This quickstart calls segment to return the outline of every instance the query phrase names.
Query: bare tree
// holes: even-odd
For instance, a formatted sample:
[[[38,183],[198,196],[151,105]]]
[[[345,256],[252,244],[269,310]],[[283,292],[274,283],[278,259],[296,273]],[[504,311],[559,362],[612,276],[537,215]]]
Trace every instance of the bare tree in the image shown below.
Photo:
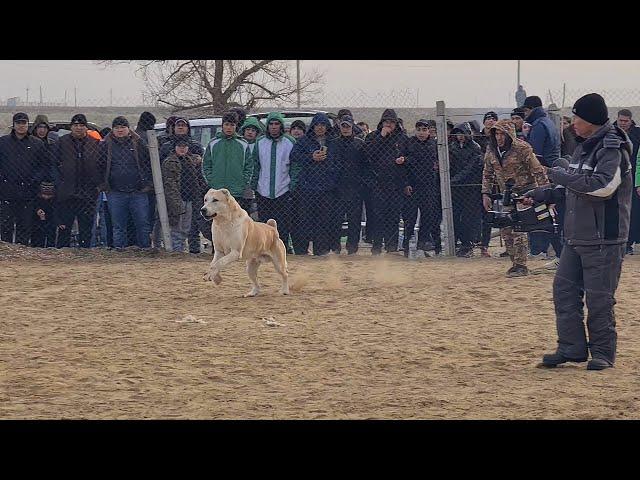
[[[306,73],[301,79],[298,87],[295,70],[295,61],[269,60],[151,60],[136,62],[146,84],[148,95],[157,102],[167,105],[175,112],[190,110],[202,110],[219,115],[234,105],[250,110],[265,104],[277,106],[294,101],[299,90],[304,103],[313,102],[313,96],[320,93],[323,75],[316,71]],[[129,63],[133,61],[98,61],[97,63],[107,66],[119,63]]]

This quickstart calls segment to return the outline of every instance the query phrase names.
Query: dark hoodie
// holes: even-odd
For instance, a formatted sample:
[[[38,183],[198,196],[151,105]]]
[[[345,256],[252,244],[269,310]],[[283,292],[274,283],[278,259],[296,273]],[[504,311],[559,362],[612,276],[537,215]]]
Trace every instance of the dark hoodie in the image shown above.
[[[148,112],[143,112],[140,116],[135,131],[140,137],[142,142],[146,145],[148,145],[147,134],[146,132],[149,130],[153,130],[156,122],[156,118],[152,113]]]
[[[325,123],[327,126],[327,131],[325,145],[328,145],[330,139],[331,123],[329,117],[323,113],[317,113],[312,119],[306,134],[297,141],[290,155],[292,167],[296,166],[300,168],[297,184],[296,188],[303,192],[306,191],[326,191],[334,189],[337,184],[337,170],[336,157],[327,155],[325,161],[317,162],[313,160],[313,152],[319,150],[322,146],[315,134],[314,127],[319,123]]]
[[[417,136],[412,136],[408,141],[406,162],[409,184],[415,189],[421,189],[429,191],[434,190],[439,194],[439,177],[438,166],[437,143],[430,137],[424,141],[419,140]]]
[[[481,148],[472,138],[472,132],[467,123],[462,123],[455,126],[452,130],[449,139],[450,173],[451,185],[475,186],[479,189],[482,179],[482,153]],[[465,142],[461,145],[456,138],[456,133],[464,133]]]
[[[187,119],[180,117],[175,117],[172,128],[172,133],[161,146],[159,150],[159,154],[161,162],[171,154],[175,153],[175,145],[180,140],[185,140],[189,145],[189,153],[192,154],[202,156],[204,155],[204,150],[202,146],[191,138],[191,129],[189,121]],[[175,124],[179,120],[186,120],[188,128],[186,135],[179,135],[175,134]]]
[[[406,165],[399,165],[394,161],[398,158],[407,154],[408,138],[403,131],[396,113],[393,109],[386,109],[383,113],[375,131],[371,132],[366,138],[365,155],[371,176],[372,185],[382,189],[397,188],[401,189],[408,185]],[[383,120],[391,120],[396,122],[396,128],[384,138],[381,134]]]

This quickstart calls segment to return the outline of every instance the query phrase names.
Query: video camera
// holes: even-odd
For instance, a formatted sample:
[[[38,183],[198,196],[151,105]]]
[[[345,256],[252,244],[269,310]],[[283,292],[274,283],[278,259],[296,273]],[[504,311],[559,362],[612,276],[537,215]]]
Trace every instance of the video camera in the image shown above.
[[[506,183],[504,194],[490,194],[492,200],[502,200],[502,207],[514,207],[508,211],[492,210],[486,212],[486,222],[495,228],[513,227],[514,232],[539,232],[558,233],[558,227],[555,210],[545,203],[534,202],[533,205],[526,206],[517,205],[525,199],[524,195],[519,195],[513,192],[514,182],[511,180]]]

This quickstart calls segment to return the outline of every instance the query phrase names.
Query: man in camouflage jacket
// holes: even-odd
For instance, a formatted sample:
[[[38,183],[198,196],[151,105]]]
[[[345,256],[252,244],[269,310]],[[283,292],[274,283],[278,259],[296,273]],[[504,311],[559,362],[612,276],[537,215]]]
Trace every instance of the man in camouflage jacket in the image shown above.
[[[482,187],[483,203],[486,210],[490,210],[492,202],[490,197],[493,187],[497,184],[500,193],[504,192],[506,183],[510,181],[514,183],[513,192],[519,194],[549,183],[548,179],[542,166],[533,152],[532,147],[525,142],[516,138],[515,127],[510,120],[500,120],[491,127],[484,163]],[[512,227],[506,227],[501,230],[509,254],[513,265],[507,272],[507,276],[512,277],[528,275],[528,270],[526,266],[528,247],[527,233],[514,233]]]

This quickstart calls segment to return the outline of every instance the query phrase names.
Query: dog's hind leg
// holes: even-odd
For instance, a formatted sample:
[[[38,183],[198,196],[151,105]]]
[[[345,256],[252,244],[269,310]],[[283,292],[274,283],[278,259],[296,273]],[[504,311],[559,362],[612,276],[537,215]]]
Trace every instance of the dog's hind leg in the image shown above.
[[[257,274],[260,263],[260,259],[251,259],[247,261],[247,273],[250,279],[253,284],[252,290],[243,296],[246,297],[251,297],[255,296],[259,294],[260,290],[257,278]]]
[[[282,279],[282,283],[281,292],[284,295],[289,295],[288,272],[286,258],[286,251],[283,243],[280,240],[276,254],[271,257],[272,261],[277,272],[281,275]]]

